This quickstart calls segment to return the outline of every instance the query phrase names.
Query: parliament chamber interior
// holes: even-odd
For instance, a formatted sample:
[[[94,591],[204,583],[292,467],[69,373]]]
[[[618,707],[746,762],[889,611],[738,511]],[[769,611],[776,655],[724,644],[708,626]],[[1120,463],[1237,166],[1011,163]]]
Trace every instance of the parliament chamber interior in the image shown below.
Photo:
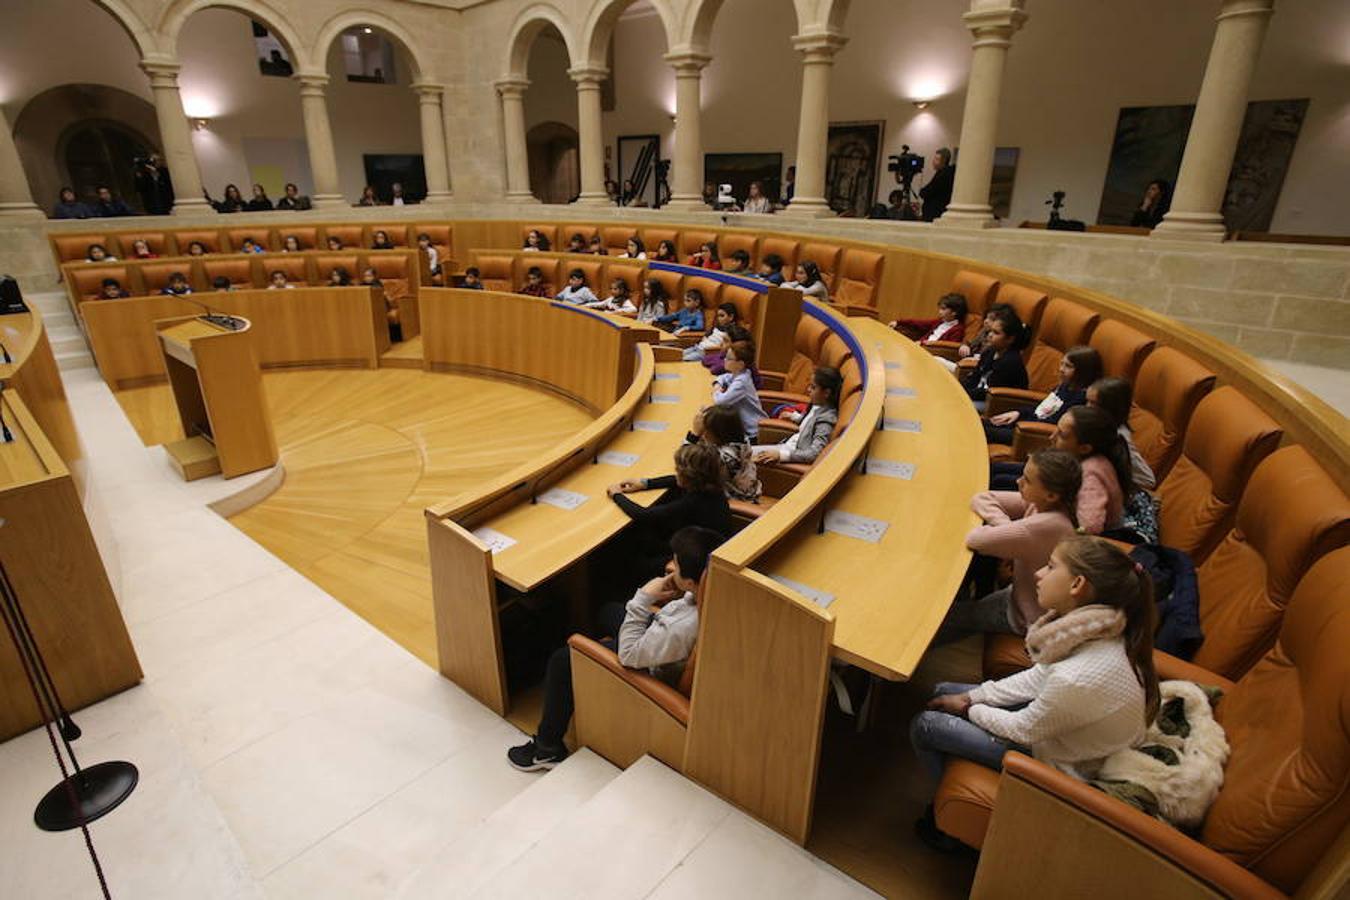
[[[0,895],[29,898],[852,897],[1337,898],[1350,890],[1350,6],[1335,0],[734,0],[14,0],[0,15]]]

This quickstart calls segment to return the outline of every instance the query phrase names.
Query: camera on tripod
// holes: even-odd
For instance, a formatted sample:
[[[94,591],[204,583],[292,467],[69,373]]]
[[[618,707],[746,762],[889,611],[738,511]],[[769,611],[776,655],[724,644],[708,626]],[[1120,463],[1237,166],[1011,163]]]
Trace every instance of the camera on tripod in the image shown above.
[[[1051,207],[1046,227],[1050,230],[1058,230],[1082,232],[1087,230],[1084,222],[1079,220],[1069,220],[1061,218],[1060,211],[1064,205],[1065,191],[1057,190],[1052,193],[1052,198],[1043,202]]]
[[[888,170],[895,175],[897,182],[907,187],[912,181],[915,176],[923,172],[925,161],[923,157],[911,152],[909,145],[904,144],[900,155],[889,155]]]

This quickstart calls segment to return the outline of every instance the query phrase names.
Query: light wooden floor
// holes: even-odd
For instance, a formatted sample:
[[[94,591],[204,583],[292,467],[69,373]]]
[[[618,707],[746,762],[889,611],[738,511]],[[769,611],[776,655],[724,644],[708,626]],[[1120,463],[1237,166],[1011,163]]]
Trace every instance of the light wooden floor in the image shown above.
[[[375,370],[312,370],[266,373],[263,380],[286,473],[284,485],[265,501],[233,517],[230,522],[433,667],[437,664],[423,508],[507,471],[582,428],[591,417],[561,398],[517,385],[448,374],[388,368]],[[182,437],[166,384],[117,392],[117,399],[147,446]]]

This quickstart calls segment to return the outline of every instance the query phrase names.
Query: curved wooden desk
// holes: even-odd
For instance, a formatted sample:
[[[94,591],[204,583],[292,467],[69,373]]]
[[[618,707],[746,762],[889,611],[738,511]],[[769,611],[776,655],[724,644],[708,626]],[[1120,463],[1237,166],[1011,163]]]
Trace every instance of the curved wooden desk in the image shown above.
[[[0,366],[0,411],[15,440],[0,444],[0,556],[64,702],[71,709],[80,708],[138,683],[142,673],[81,504],[82,485],[76,479],[76,469],[82,462],[82,451],[41,318],[35,313],[0,317],[0,335],[14,362]],[[21,665],[8,636],[0,637],[0,741],[33,727],[41,721]]]

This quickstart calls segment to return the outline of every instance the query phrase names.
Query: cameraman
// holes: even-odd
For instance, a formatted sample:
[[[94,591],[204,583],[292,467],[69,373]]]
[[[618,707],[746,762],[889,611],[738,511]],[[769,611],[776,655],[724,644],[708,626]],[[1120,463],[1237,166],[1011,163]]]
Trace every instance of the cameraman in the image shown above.
[[[143,208],[147,215],[166,215],[171,212],[174,202],[174,191],[169,171],[158,154],[153,153],[146,157],[136,159],[134,171],[135,187],[141,199]]]
[[[935,151],[932,162],[934,173],[926,185],[919,190],[919,195],[922,200],[922,217],[924,221],[931,222],[940,217],[946,210],[951,200],[955,174],[955,167],[951,165],[951,150],[944,147]]]

